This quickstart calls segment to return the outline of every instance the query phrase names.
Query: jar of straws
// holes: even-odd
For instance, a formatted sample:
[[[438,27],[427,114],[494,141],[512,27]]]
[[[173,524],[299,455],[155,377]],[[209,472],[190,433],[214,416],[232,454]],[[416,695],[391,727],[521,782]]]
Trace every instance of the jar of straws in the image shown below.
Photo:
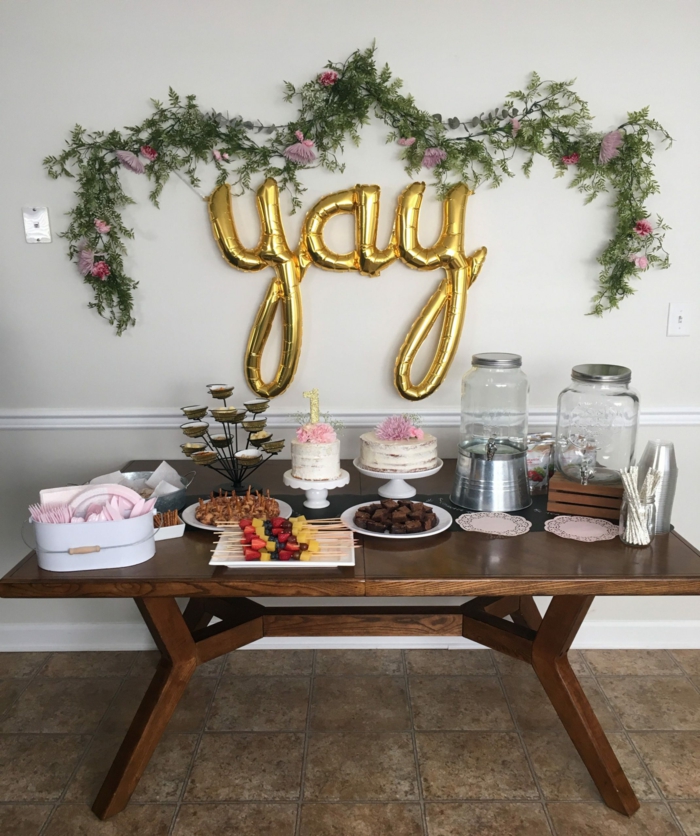
[[[638,482],[638,468],[634,466],[620,471],[624,488],[624,492],[619,525],[619,534],[621,541],[630,546],[646,546],[650,544],[655,535],[656,515],[655,495],[659,484],[660,474],[658,470],[649,469],[641,487]]]

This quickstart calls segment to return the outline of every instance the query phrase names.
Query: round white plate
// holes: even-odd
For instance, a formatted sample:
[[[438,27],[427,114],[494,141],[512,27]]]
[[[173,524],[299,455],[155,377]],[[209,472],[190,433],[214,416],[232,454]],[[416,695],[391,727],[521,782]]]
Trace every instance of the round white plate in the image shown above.
[[[98,484],[100,485],[88,486],[75,497],[69,504],[69,506],[74,515],[82,515],[91,503],[103,504],[108,501],[114,496],[128,504],[133,508],[142,498],[137,492],[126,486],[114,484]]]
[[[579,516],[568,516],[564,515],[545,522],[545,530],[563,538],[586,542],[594,542],[614,539],[619,533],[619,526],[606,520]]]
[[[517,536],[527,533],[530,529],[532,524],[523,517],[500,512],[478,512],[463,514],[455,521],[464,531],[483,533],[500,536]]]
[[[199,503],[194,503],[179,513],[184,522],[191,526],[201,529],[214,532],[219,532],[223,530],[215,526],[206,525],[195,518],[195,510],[199,507]],[[277,500],[279,507],[279,515],[287,518],[294,513],[290,505],[283,501]]]
[[[438,523],[435,528],[429,530],[414,533],[398,534],[372,532],[358,527],[354,522],[354,516],[357,510],[362,507],[373,504],[371,501],[366,501],[350,508],[343,512],[340,518],[343,523],[354,532],[367,536],[398,540],[416,538],[422,538],[432,536],[442,532],[450,528],[453,520],[451,515],[444,509],[436,505],[429,503],[423,503],[430,508],[437,515]]]

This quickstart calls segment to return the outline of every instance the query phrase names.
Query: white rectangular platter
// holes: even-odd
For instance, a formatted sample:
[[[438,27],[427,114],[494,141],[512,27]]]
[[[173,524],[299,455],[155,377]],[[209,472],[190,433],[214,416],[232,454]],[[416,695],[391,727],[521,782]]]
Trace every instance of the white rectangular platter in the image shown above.
[[[245,560],[243,547],[239,545],[233,545],[227,541],[226,535],[222,534],[212,555],[209,565],[237,569],[254,570],[272,568],[282,569],[325,568],[335,568],[355,565],[355,545],[353,532],[349,530],[338,539],[343,543],[333,546],[333,555],[323,554],[323,545],[318,553],[311,556],[309,560],[276,560],[262,561],[258,560],[250,561]]]

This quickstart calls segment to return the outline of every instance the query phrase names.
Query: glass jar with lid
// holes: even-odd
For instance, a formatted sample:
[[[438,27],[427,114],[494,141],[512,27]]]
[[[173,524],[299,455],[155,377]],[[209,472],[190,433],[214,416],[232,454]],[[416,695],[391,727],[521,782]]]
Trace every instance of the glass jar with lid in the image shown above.
[[[485,447],[490,440],[510,451],[514,449],[524,450],[527,446],[527,430],[528,426],[527,403],[529,388],[528,380],[522,369],[522,359],[520,355],[494,352],[472,355],[472,368],[463,376],[461,399],[461,446],[479,443]]]
[[[474,510],[485,511],[509,511],[522,509],[531,503],[527,477],[528,381],[521,367],[521,355],[505,353],[483,353],[472,356],[472,367],[464,376],[462,383],[460,443],[455,482],[451,496],[456,505]]]
[[[571,374],[572,382],[559,396],[555,448],[555,465],[557,470],[568,479],[584,484],[593,483],[620,483],[619,471],[630,466],[634,457],[639,411],[639,399],[637,393],[630,388],[631,370],[623,366],[600,364],[586,364],[573,367]]]

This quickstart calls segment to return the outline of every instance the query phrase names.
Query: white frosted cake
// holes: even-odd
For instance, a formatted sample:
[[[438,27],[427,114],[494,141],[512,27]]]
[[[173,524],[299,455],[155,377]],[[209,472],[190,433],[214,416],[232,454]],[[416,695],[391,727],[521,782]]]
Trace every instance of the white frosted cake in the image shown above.
[[[437,449],[437,438],[414,426],[408,416],[392,416],[386,420],[373,431],[361,435],[360,466],[369,470],[390,473],[408,473],[428,470],[436,467],[438,462]]]
[[[297,439],[291,442],[292,476],[298,479],[309,481],[328,481],[337,479],[340,475],[340,442],[331,426],[323,423],[309,423],[297,429]]]

